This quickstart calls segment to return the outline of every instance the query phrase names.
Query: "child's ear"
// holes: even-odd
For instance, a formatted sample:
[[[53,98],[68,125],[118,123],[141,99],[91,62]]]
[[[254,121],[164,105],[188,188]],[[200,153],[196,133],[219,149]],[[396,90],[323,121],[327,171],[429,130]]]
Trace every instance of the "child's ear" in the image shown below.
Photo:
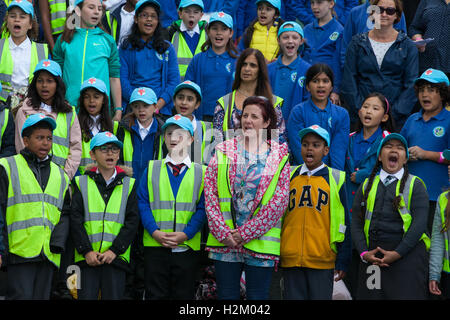
[[[182,9],[178,10],[178,16],[181,20],[182,19],[181,14],[182,16]]]
[[[92,149],[89,153],[92,160],[95,161],[96,161],[95,153]]]
[[[23,137],[23,142],[25,147],[28,147],[29,145],[29,137]]]
[[[324,149],[324,156],[327,156],[329,152],[330,149],[329,146],[325,146]]]
[[[381,122],[387,122],[389,118],[389,115],[388,114],[384,114],[381,120]]]

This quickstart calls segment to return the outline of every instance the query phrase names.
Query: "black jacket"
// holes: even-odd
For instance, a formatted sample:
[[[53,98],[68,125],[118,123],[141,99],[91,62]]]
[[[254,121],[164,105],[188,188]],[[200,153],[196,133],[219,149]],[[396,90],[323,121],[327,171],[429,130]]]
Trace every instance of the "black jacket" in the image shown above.
[[[137,186],[135,184],[128,198],[126,209],[124,224],[119,233],[111,245],[110,250],[118,256],[113,261],[112,264],[129,272],[129,262],[118,257],[125,252],[132,242],[137,232],[140,220],[136,190]],[[71,212],[71,236],[76,249],[80,254],[84,255],[93,250],[88,235],[84,226],[84,208],[82,195],[77,185],[73,181],[73,198]],[[86,174],[96,182],[97,187],[105,202],[107,204],[113,191],[116,186],[122,184],[123,178],[128,175],[131,176],[129,168],[116,167],[117,173],[116,178],[107,186],[102,174],[96,172],[98,168],[90,166],[86,170]],[[87,266],[86,260],[78,262],[82,266]]]
[[[16,154],[15,145],[15,125],[13,117],[11,110],[10,110],[8,118],[4,121],[8,121],[4,132],[2,136],[0,137],[1,141],[0,146],[1,144],[0,151],[0,158],[11,156]],[[0,113],[3,113],[8,107],[4,104],[0,104]],[[0,129],[1,131],[1,126]]]
[[[68,236],[70,219],[69,220],[70,208],[70,193],[68,190],[64,197],[64,201],[59,223],[55,227],[51,235],[50,244],[50,250],[54,253],[64,253],[66,242]],[[51,156],[46,160],[39,162],[35,154],[25,148],[20,153],[26,160],[36,179],[40,185],[42,190],[45,190],[47,185],[50,173],[50,168]],[[29,262],[45,261],[47,259],[42,251],[39,256],[32,258],[24,258],[13,254],[7,253],[5,261],[9,264],[15,264]],[[7,173],[3,166],[0,166],[0,190],[8,190],[9,180]],[[6,221],[6,208],[8,195],[7,192],[0,192],[0,208],[4,221]],[[3,242],[7,251],[8,251],[8,240],[6,226],[3,229]]]

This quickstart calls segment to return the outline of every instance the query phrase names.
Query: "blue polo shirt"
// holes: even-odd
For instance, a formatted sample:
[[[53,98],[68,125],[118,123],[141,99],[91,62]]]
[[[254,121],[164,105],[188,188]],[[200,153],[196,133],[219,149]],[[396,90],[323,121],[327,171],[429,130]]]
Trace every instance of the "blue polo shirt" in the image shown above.
[[[407,120],[400,133],[406,138],[409,147],[416,146],[428,151],[441,152],[450,147],[450,112],[443,108],[439,114],[425,122],[422,116],[422,112],[418,112],[411,115]],[[427,160],[421,160],[417,161],[409,161],[408,166],[410,173],[417,176],[423,180],[425,184],[431,201],[436,201],[441,192],[450,187],[448,173],[447,165]]]
[[[305,38],[307,45],[303,57],[304,60],[312,65],[316,63],[323,63],[327,64],[332,68],[334,75],[334,91],[339,92],[338,88],[340,87],[341,77],[341,61],[340,57],[343,33],[344,27],[334,18],[323,26],[319,26],[317,18],[311,23],[305,26],[304,31]]]
[[[353,141],[352,152],[353,159],[356,166],[358,167],[360,162],[364,157],[368,150],[382,133],[382,131],[381,127],[377,127],[379,128],[366,140],[364,139],[363,130],[361,130],[357,133],[356,133]]]

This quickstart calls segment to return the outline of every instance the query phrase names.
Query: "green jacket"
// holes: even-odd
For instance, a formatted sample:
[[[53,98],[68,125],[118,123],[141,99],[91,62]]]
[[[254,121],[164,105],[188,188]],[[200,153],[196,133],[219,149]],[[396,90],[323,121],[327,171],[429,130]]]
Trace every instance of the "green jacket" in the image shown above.
[[[61,35],[58,39],[53,50],[53,59],[60,64],[63,72],[63,80],[67,87],[66,98],[72,106],[76,106],[79,95],[80,87],[83,82],[91,77],[95,77],[102,80],[106,84],[109,96],[110,94],[109,77],[120,78],[120,61],[116,43],[113,37],[98,28],[90,29],[77,28],[70,43],[63,42]]]

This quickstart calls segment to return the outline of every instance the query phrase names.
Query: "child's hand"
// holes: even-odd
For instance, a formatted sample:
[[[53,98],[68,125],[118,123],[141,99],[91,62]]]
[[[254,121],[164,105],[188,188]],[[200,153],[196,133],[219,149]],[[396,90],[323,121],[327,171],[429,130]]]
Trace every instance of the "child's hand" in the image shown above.
[[[354,183],[356,183],[356,172],[353,172],[350,177],[350,180]]]
[[[98,252],[93,251],[89,251],[85,256],[86,261],[89,266],[98,266],[102,264],[103,263],[99,260],[99,256],[102,255]]]
[[[112,120],[115,121],[120,122],[120,121],[122,117],[122,111],[120,110],[116,110],[115,114]]]
[[[237,248],[238,244],[237,243],[234,239],[232,234],[231,234],[221,242],[223,243],[223,244],[231,248]]]
[[[377,248],[370,251],[368,251],[364,254],[363,259],[368,262],[372,264],[379,265],[381,265],[381,259],[375,256],[378,251],[379,251],[378,248]]]
[[[188,239],[187,235],[183,232],[171,232],[166,234],[166,243],[170,245],[171,245],[172,248],[178,247],[177,246],[185,241],[189,240]]]
[[[236,243],[238,248],[242,247],[244,241],[243,241],[242,237],[237,229],[232,229],[231,232],[231,234]]]
[[[102,264],[105,263],[109,264],[115,259],[117,255],[112,251],[110,250],[108,250],[102,254],[99,255],[99,260]]]
[[[413,146],[409,148],[410,158],[412,160],[421,160],[425,159],[426,154],[426,151],[421,148],[417,146]]]
[[[441,295],[441,292],[439,288],[439,284],[436,280],[432,280],[430,281],[429,282],[429,289],[430,293],[434,294],[435,295]]]
[[[152,235],[153,238],[159,243],[163,246],[166,247],[170,247],[169,243],[168,245],[167,242],[167,233],[159,230],[155,230]]]
[[[334,272],[335,276],[334,281],[336,282],[343,279],[345,277],[346,273],[345,271],[339,270],[335,270]]]
[[[338,94],[334,92],[333,91],[330,95],[330,99],[333,104],[340,106],[340,99],[339,94]]]
[[[378,251],[382,253],[384,255],[382,259],[381,258],[381,262],[380,266],[388,266],[392,263],[396,261],[401,258],[400,254],[399,254],[395,251],[394,250],[390,251],[385,250],[379,247],[377,247]]]

